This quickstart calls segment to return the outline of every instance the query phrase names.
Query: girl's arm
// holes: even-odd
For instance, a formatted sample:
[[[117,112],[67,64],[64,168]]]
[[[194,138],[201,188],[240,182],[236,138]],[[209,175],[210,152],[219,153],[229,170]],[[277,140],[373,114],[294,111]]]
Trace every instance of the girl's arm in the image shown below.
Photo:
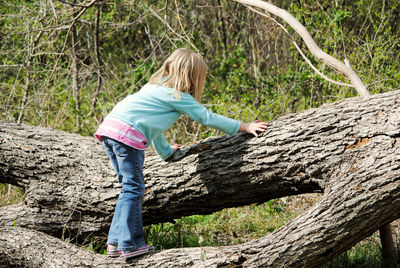
[[[190,94],[185,93],[181,93],[181,100],[172,100],[168,104],[176,110],[189,116],[189,117],[203,125],[225,132],[227,134],[232,135],[236,134],[239,129],[240,125],[240,121],[224,116],[214,113],[210,110],[206,109],[206,107],[193,98]]]
[[[154,148],[157,153],[163,160],[167,159],[177,150],[175,149],[169,145],[165,138],[164,134],[163,133],[153,139],[152,144]]]
[[[249,123],[245,123],[241,122],[239,129],[239,131],[244,132],[250,133],[257,137],[258,137],[257,131],[258,132],[265,132],[268,126],[268,123],[266,122],[262,122],[259,120],[257,120]],[[176,153],[176,151],[182,147],[183,146],[179,144],[175,144],[171,146],[173,148],[173,152],[172,155]]]

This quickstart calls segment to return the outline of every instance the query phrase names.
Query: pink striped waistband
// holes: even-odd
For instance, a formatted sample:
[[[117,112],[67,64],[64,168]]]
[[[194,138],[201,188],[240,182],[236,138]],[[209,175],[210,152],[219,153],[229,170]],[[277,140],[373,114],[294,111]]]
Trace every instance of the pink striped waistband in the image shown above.
[[[114,139],[134,148],[141,150],[146,149],[147,140],[143,134],[130,125],[122,121],[115,117],[107,116],[99,127],[94,135],[102,142],[101,136],[105,136]]]

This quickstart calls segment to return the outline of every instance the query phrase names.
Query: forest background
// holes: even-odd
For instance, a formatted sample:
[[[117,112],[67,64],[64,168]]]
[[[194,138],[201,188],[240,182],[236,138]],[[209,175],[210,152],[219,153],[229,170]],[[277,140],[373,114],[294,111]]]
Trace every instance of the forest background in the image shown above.
[[[3,0],[0,7],[0,119],[63,130],[84,135],[92,135],[102,120],[117,102],[127,95],[138,91],[172,51],[179,47],[187,47],[201,54],[209,66],[202,102],[214,112],[245,121],[260,120],[270,121],[282,115],[320,106],[322,104],[358,95],[354,89],[332,84],[319,77],[303,59],[293,45],[294,40],[313,64],[326,75],[338,81],[347,82],[343,77],[312,57],[299,36],[288,26],[289,35],[272,19],[261,16],[244,6],[231,1],[216,0],[208,1],[157,1],[107,0],[101,1]],[[342,61],[347,58],[372,94],[400,89],[400,2],[396,0],[340,0],[294,1],[276,0],[271,2],[288,11],[306,27],[322,50]],[[317,196],[293,199],[273,200],[264,204],[226,210],[207,216],[193,216],[180,219],[174,224],[161,224],[147,227],[148,240],[160,248],[184,246],[217,245],[240,243],[273,231],[311,205]],[[183,116],[165,135],[170,143],[192,143],[221,133],[200,125]],[[2,184],[2,205],[22,199],[23,193]],[[102,244],[94,243],[90,246],[102,250]],[[378,249],[369,254],[380,255]],[[348,253],[342,262],[348,261]],[[357,262],[357,255],[352,261]]]

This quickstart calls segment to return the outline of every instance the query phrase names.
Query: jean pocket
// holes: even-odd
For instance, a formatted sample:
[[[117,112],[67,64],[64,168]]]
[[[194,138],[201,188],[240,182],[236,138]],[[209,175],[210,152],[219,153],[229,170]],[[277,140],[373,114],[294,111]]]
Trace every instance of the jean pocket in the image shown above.
[[[127,146],[117,141],[112,140],[111,142],[112,144],[113,150],[116,155],[120,157],[126,157],[128,154],[128,150]]]
[[[117,146],[116,150],[115,151],[116,155],[120,157],[124,157],[128,156],[128,150],[122,146]]]

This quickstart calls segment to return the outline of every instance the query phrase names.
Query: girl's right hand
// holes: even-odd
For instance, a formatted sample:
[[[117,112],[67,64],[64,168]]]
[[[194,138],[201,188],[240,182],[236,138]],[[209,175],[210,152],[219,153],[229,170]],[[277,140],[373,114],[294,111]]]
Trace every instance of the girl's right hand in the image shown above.
[[[183,146],[179,144],[175,144],[171,146],[173,149],[173,154],[175,154],[175,153],[178,149],[182,147]]]
[[[256,132],[264,132],[267,130],[268,124],[267,122],[262,122],[259,120],[254,121],[249,123],[241,123],[239,130],[240,131],[250,133],[254,135],[256,137],[258,137],[258,133]]]

